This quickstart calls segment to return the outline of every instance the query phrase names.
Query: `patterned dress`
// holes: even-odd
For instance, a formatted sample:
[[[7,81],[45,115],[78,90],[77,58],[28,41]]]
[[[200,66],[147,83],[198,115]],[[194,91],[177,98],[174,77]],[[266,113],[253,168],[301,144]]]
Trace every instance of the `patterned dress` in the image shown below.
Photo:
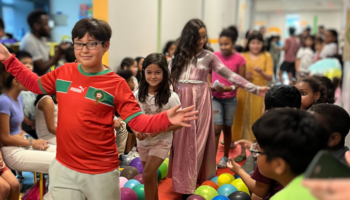
[[[214,126],[212,116],[212,98],[210,88],[206,81],[210,69],[211,69],[234,84],[236,84],[248,91],[257,94],[258,92],[258,87],[252,84],[240,76],[234,73],[224,65],[218,57],[211,52],[203,49],[199,54],[196,55],[197,61],[193,57],[189,64],[182,73],[179,80],[175,85],[174,90],[179,96],[183,108],[194,105],[199,112],[197,121],[190,121],[191,128],[182,128],[174,132],[173,137],[173,144],[171,150],[168,176],[173,179],[173,190],[178,193],[187,194],[194,194],[196,187],[196,183],[200,184],[206,180],[210,179],[216,175],[216,164],[215,157],[216,155]],[[171,70],[172,63],[168,66]]]

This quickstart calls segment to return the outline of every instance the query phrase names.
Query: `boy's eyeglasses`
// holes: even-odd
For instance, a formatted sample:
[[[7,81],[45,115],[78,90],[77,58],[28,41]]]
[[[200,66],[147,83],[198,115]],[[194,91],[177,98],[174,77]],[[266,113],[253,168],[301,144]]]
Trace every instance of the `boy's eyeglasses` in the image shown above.
[[[255,143],[251,146],[250,151],[251,153],[254,158],[255,158],[259,155],[262,154],[266,154],[258,150],[259,148],[258,149],[259,145],[256,143]]]
[[[87,49],[91,50],[95,49],[98,44],[102,44],[104,41],[98,41],[100,42],[96,42],[82,43],[73,43],[73,45],[74,49],[78,50],[82,50],[85,45],[87,48]]]

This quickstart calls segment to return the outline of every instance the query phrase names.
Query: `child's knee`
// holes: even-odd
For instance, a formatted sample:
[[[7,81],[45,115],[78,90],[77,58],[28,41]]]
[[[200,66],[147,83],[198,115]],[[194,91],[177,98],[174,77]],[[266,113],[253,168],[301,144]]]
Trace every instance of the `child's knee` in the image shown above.
[[[16,178],[14,176],[13,179],[11,179],[8,183],[12,191],[19,191],[20,189],[20,184]]]
[[[152,173],[144,171],[142,175],[143,181],[144,183],[148,182],[152,182],[153,180],[154,178],[155,180],[155,174],[158,174],[156,173]]]
[[[6,199],[10,193],[10,192],[11,189],[10,184],[5,181],[0,181],[0,197],[4,197]]]

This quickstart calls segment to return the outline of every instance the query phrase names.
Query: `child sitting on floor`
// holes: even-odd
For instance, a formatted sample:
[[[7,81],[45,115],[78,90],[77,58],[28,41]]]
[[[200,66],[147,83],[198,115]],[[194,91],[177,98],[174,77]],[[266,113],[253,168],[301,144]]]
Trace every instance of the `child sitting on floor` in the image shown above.
[[[259,145],[258,151],[259,155],[257,161],[261,174],[277,181],[283,185],[283,189],[272,197],[271,200],[297,200],[295,199],[312,200],[316,199],[311,194],[309,190],[303,187],[301,183],[303,178],[303,174],[314,157],[319,151],[326,148],[329,134],[316,115],[314,116],[309,113],[299,110],[286,108],[269,111],[253,124],[252,129]]]
[[[276,181],[272,179],[266,177],[260,174],[258,165],[254,170],[252,176],[251,176],[239,165],[231,158],[228,166],[232,172],[240,176],[249,189],[253,194],[253,196],[257,196],[261,197],[265,200],[269,199],[284,187]],[[301,95],[297,88],[293,86],[285,85],[276,85],[272,87],[266,94],[264,102],[265,106],[265,113],[275,108],[279,108],[288,107],[293,108],[300,109],[301,103]]]
[[[313,105],[308,111],[319,114],[323,117],[325,122],[329,122],[326,125],[330,133],[328,143],[328,148],[331,153],[338,159],[342,161],[343,163],[347,164],[345,158],[345,154],[349,149],[345,144],[345,139],[349,132],[350,128],[350,117],[348,113],[344,109],[336,105],[328,104],[322,103],[324,104]]]

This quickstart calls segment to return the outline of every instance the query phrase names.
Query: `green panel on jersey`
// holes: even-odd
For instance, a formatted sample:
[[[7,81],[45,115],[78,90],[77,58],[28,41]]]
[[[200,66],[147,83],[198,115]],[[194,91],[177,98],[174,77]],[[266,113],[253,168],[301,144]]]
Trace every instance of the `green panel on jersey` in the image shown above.
[[[91,87],[90,86],[86,94],[85,98],[95,101],[97,103],[95,104],[100,103],[110,106],[114,107],[114,97],[110,94],[103,90]]]
[[[67,81],[58,79],[56,81],[56,92],[67,93],[68,90],[72,82],[71,81]]]

